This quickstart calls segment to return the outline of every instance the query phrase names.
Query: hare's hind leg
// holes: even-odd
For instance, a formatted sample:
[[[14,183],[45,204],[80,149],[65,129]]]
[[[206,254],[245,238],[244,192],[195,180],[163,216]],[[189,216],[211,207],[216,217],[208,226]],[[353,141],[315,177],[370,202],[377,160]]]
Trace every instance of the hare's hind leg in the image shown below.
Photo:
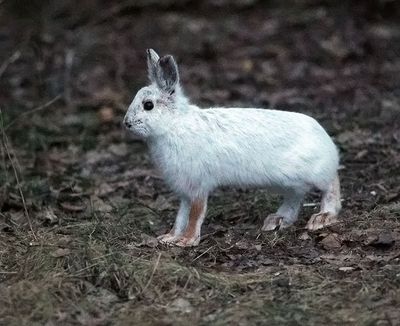
[[[294,223],[297,219],[299,212],[304,196],[305,195],[301,193],[289,192],[284,195],[284,200],[282,204],[276,213],[268,215],[265,219],[263,224],[262,231],[271,231],[285,228],[289,226]]]
[[[178,241],[185,230],[187,225],[190,211],[191,207],[189,199],[182,198],[180,204],[180,205],[175,221],[173,228],[166,234],[159,236],[158,239],[161,243],[169,244],[173,244]]]
[[[321,229],[327,226],[337,223],[338,221],[337,217],[341,208],[340,188],[340,184],[338,174],[332,182],[327,189],[323,193],[321,204],[321,209],[319,213],[312,215],[306,226],[307,229],[311,231]]]

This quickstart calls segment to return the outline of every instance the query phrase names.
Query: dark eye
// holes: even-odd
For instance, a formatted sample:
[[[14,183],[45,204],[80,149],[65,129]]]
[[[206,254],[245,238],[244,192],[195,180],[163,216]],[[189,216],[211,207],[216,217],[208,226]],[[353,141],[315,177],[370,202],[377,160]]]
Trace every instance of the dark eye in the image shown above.
[[[144,110],[152,110],[154,107],[153,103],[151,101],[147,101],[143,103],[143,106]]]

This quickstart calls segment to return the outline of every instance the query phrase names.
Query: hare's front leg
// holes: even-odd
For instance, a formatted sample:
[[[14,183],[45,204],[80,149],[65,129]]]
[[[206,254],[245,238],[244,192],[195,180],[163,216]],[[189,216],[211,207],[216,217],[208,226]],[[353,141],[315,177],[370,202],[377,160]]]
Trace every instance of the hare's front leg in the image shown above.
[[[195,199],[191,201],[189,219],[185,232],[181,235],[179,239],[175,244],[182,247],[196,246],[199,244],[200,240],[201,227],[206,213],[207,203],[207,198],[200,199]]]
[[[284,200],[282,204],[279,208],[277,212],[269,215],[265,218],[263,228],[262,226],[262,231],[273,231],[278,229],[282,229],[287,227],[294,223],[297,219],[302,202],[304,197],[304,193],[289,192],[284,195]]]
[[[188,222],[188,219],[191,208],[190,201],[185,198],[181,198],[180,206],[177,214],[173,228],[171,229],[169,233],[159,236],[158,239],[161,243],[172,244],[178,241],[185,230]]]

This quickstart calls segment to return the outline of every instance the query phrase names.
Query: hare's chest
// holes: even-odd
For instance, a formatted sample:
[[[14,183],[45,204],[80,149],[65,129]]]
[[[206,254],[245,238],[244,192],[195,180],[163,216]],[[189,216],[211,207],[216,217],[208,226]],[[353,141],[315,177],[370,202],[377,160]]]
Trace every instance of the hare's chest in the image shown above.
[[[169,186],[177,191],[182,191],[186,192],[193,188],[196,188],[201,182],[202,175],[200,166],[196,166],[201,162],[197,156],[196,158],[196,153],[186,146],[181,145],[179,144],[169,144],[164,147],[160,145],[150,148],[151,157],[153,162],[162,174],[164,179]]]

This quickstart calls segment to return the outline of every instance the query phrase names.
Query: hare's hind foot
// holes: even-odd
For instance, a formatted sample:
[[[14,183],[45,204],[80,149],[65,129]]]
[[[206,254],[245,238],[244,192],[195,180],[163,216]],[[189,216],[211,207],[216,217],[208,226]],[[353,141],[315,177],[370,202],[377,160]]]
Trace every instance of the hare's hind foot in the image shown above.
[[[167,233],[167,234],[162,235],[157,238],[160,244],[161,243],[167,245],[173,246],[173,245],[181,247],[189,247],[196,246],[198,245],[200,241],[200,237],[188,237],[180,235],[175,235],[171,233]]]
[[[332,213],[328,212],[319,212],[321,213],[313,214],[311,217],[308,222],[306,226],[307,229],[311,231],[319,230],[328,226],[339,223],[339,220],[338,220],[336,215]]]
[[[341,208],[340,189],[340,184],[338,176],[336,176],[327,189],[323,193],[320,212],[312,215],[306,226],[307,229],[311,231],[318,230],[330,225],[338,223],[339,221],[337,217]]]
[[[168,233],[157,237],[157,238],[160,243],[168,245],[172,245],[179,241],[181,237],[178,235],[174,235],[174,234],[170,232]]]
[[[273,231],[285,228],[289,226],[290,224],[285,223],[284,219],[286,219],[284,217],[278,214],[270,214],[265,218],[263,226],[261,230],[264,231]]]
[[[200,236],[196,237],[189,237],[181,236],[179,240],[173,244],[180,247],[191,247],[196,246],[199,244],[200,240]]]
[[[297,219],[302,200],[304,195],[301,193],[289,192],[284,195],[284,199],[282,204],[279,208],[276,213],[268,215],[265,219],[263,224],[262,231],[273,231],[279,229],[283,229],[288,227],[294,223]]]

